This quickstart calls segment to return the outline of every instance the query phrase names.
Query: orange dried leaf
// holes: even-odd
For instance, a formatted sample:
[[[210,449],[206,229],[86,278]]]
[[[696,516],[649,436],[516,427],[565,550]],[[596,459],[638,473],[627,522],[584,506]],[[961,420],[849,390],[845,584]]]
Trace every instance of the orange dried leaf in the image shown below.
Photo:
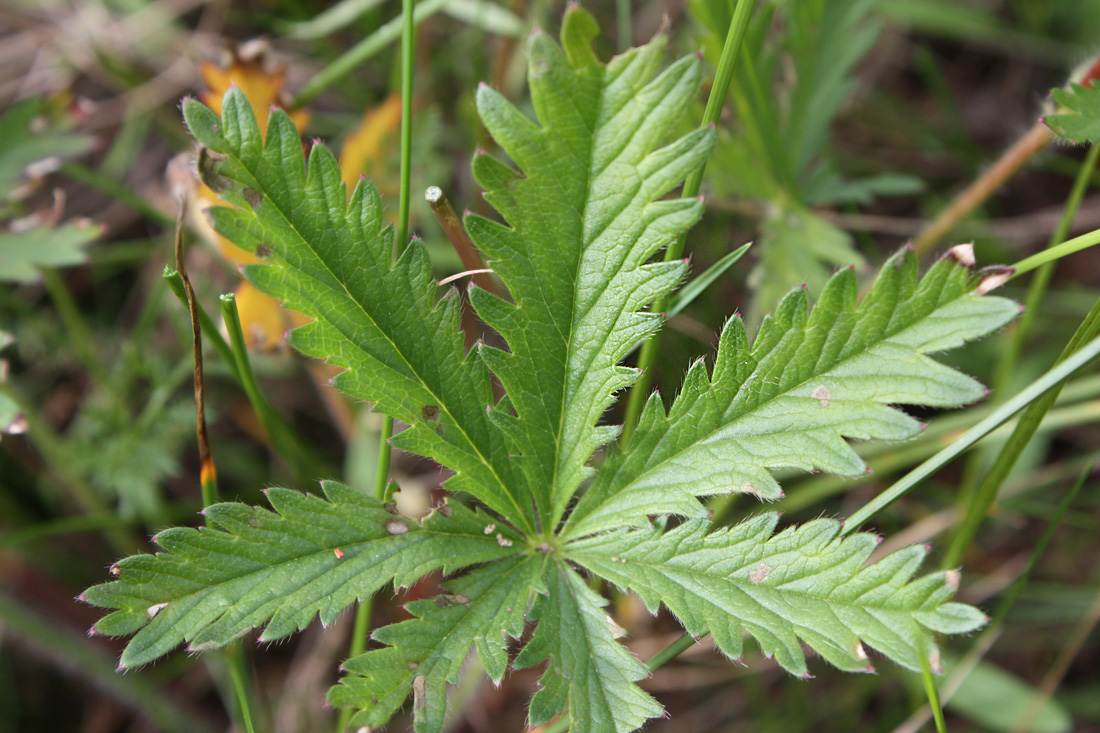
[[[343,180],[351,191],[361,175],[369,175],[377,185],[393,177],[385,175],[388,152],[398,137],[401,118],[401,97],[393,93],[382,104],[366,113],[360,124],[346,139],[339,160]]]
[[[200,63],[199,71],[209,90],[200,96],[203,102],[220,115],[222,98],[233,84],[242,90],[251,104],[262,133],[265,137],[271,106],[285,107],[287,99],[283,89],[286,75],[285,67],[280,66],[269,69],[266,60],[265,49],[261,48],[251,53],[232,52],[229,63],[223,66],[208,62]],[[308,122],[309,111],[302,109],[287,112],[300,132]]]

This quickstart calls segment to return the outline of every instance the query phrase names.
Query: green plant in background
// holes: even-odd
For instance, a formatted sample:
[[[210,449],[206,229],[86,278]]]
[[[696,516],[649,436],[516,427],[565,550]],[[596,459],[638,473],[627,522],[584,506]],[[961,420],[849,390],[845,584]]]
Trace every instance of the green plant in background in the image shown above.
[[[871,16],[878,0],[807,0],[782,3],[763,3],[751,22],[730,91],[735,114],[730,124],[722,126],[708,179],[714,193],[760,204],[763,208],[760,235],[755,245],[760,259],[749,280],[756,291],[750,314],[754,325],[791,287],[804,283],[817,293],[835,267],[865,264],[848,233],[813,212],[813,207],[865,204],[877,196],[919,192],[920,180],[892,173],[849,179],[838,170],[829,149],[830,129],[835,117],[857,88],[853,72],[878,38],[883,24]],[[715,64],[732,12],[725,0],[693,0],[689,7],[703,29],[708,59]]]
[[[1057,135],[1076,143],[1097,143],[1100,139],[1100,89],[1094,79],[1087,84],[1071,83],[1068,89],[1063,88],[1052,90],[1052,97],[1060,107],[1059,113],[1047,116],[1046,122]]]
[[[66,159],[77,157],[88,151],[95,142],[90,136],[72,131],[73,123],[65,106],[69,100],[64,95],[53,99],[32,97],[13,105],[0,116],[0,283],[27,283],[40,279],[40,268],[78,265],[85,260],[83,248],[100,235],[100,228],[88,220],[60,223],[65,200],[56,193],[53,207],[30,213],[23,203],[39,186],[46,175],[58,169]]]
[[[62,329],[35,314],[31,306],[19,304],[27,317],[5,326],[20,336],[25,357],[53,361],[64,347],[74,346],[78,362],[87,369],[94,385],[74,416],[72,430],[66,436],[52,436],[71,483],[80,483],[81,503],[87,511],[117,504],[123,521],[143,520],[148,526],[165,525],[169,516],[161,484],[178,471],[178,454],[190,433],[190,408],[170,401],[174,391],[191,374],[189,361],[173,363],[131,345],[111,344],[120,356],[108,370],[103,357],[109,350],[84,318],[73,292],[54,268],[82,265],[88,260],[86,247],[102,233],[102,227],[87,219],[64,220],[65,197],[58,189],[50,206],[41,205],[44,177],[94,148],[95,138],[76,130],[70,95],[60,94],[50,98],[34,97],[18,102],[0,116],[0,283],[26,285],[42,281],[62,319]],[[0,392],[0,431],[8,426],[21,411],[18,394]],[[0,349],[10,344],[15,338],[0,331]],[[42,421],[34,421],[36,437],[42,437],[46,428]],[[153,327],[147,317],[135,336]],[[5,381],[6,364],[0,371],[0,383]],[[51,364],[61,372],[65,365]],[[16,428],[27,429],[24,420]]]
[[[206,528],[165,530],[155,537],[162,553],[129,557],[111,568],[117,579],[85,591],[84,600],[114,610],[95,626],[101,634],[134,635],[121,658],[124,668],[146,664],[187,641],[193,651],[221,646],[256,627],[267,642],[304,628],[318,613],[324,623],[389,583],[403,587],[439,568],[450,577],[441,596],[407,605],[414,618],[374,632],[383,646],[349,660],[329,701],[356,710],[353,725],[383,726],[411,693],[417,730],[442,728],[446,690],[472,647],[492,680],[500,681],[509,666],[509,638],[525,641],[511,667],[548,663],[528,712],[533,726],[567,710],[574,730],[633,730],[663,710],[635,684],[648,670],[621,645],[593,580],[635,590],[653,611],[664,602],[691,634],[711,633],[727,657],[742,657],[742,630],[790,673],[807,675],[802,642],[844,671],[870,671],[869,649],[913,670],[939,658],[933,635],[969,632],[986,621],[979,610],[950,601],[958,582],[953,570],[915,577],[926,550],[911,546],[865,567],[878,538],[826,519],[775,532],[779,516],[770,512],[712,533],[699,497],[736,492],[774,500],[781,492],[770,471],[787,467],[858,476],[866,467],[844,438],[898,440],[920,433],[921,424],[890,405],[958,406],[982,397],[982,385],[929,357],[1001,328],[1017,314],[1015,302],[984,294],[993,281],[972,269],[965,252],[945,256],[920,279],[914,254],[903,250],[885,263],[869,295],[858,304],[856,274],[845,268],[826,282],[812,311],[805,288],[789,293],[751,341],[738,317],[726,322],[712,369],[695,362],[669,411],[652,395],[629,442],[598,457],[621,429],[600,423],[605,410],[639,373],[617,362],[640,340],[655,333],[663,319],[644,305],[671,292],[686,274],[686,263],[649,260],[699,219],[702,201],[665,198],[711,153],[715,132],[705,128],[660,145],[700,86],[701,63],[689,56],[658,73],[664,38],[601,63],[590,49],[598,28],[590,15],[574,7],[565,14],[560,47],[538,30],[527,45],[536,123],[484,85],[477,93],[478,113],[516,169],[484,153],[474,157],[474,174],[505,223],[468,214],[465,227],[509,292],[510,300],[471,288],[475,311],[508,345],[465,350],[455,295],[438,297],[422,245],[399,240],[399,259],[374,186],[360,181],[348,201],[336,161],[323,146],[314,145],[306,165],[295,127],[281,111],[272,112],[265,143],[244,95],[229,91],[220,118],[195,100],[185,103],[186,121],[200,144],[203,179],[234,207],[210,210],[218,232],[266,260],[245,273],[256,286],[315,320],[289,334],[295,348],[344,368],[334,386],[410,426],[391,442],[454,470],[446,485],[454,495],[421,522],[399,515],[393,506],[327,481],[323,498],[279,488],[266,492],[273,510],[233,503],[206,507]],[[505,396],[494,398],[490,373],[504,386]]]
[[[8,378],[8,363],[6,359],[0,358],[0,437],[5,433],[19,431],[21,427],[19,407],[13,399],[3,391]],[[14,342],[14,338],[8,332],[0,331],[0,353]]]

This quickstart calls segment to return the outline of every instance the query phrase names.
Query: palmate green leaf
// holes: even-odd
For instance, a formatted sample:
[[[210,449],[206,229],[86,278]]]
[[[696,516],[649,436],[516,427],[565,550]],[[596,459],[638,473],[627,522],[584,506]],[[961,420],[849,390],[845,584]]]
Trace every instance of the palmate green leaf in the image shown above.
[[[460,300],[456,297],[437,298],[426,252],[418,240],[407,244],[397,262],[392,264],[393,230],[384,224],[379,194],[367,180],[360,181],[348,202],[336,160],[323,145],[313,145],[307,169],[296,127],[284,113],[275,109],[269,119],[266,141],[262,138],[251,108],[242,92],[234,87],[224,98],[222,119],[194,99],[186,102],[183,109],[190,129],[205,147],[198,166],[204,181],[237,208],[219,207],[208,210],[216,229],[234,243],[263,257],[270,264],[245,268],[245,275],[259,288],[314,320],[290,333],[289,342],[303,352],[346,368],[333,382],[337,388],[412,426],[394,439],[394,445],[434,458],[455,471],[447,488],[469,492],[522,528],[531,530],[530,499],[523,497],[524,483],[513,479],[503,440],[495,439],[485,408],[493,399],[488,373],[476,358],[467,358],[459,323]]]
[[[446,704],[446,684],[457,682],[459,671],[471,647],[477,649],[484,670],[497,685],[504,676],[508,662],[506,637],[520,638],[531,595],[537,591],[545,592],[542,583],[544,557],[528,555],[504,560],[478,569],[447,584],[452,593],[409,603],[404,607],[417,618],[382,628],[372,634],[372,639],[390,646],[362,654],[343,663],[347,675],[329,691],[328,700],[332,705],[361,708],[351,720],[351,725],[383,726],[412,692],[415,731],[437,731],[442,728]]]
[[[407,584],[437,568],[449,573],[478,564],[437,598],[408,604],[413,619],[376,631],[383,646],[347,662],[347,677],[330,691],[330,702],[357,709],[354,725],[382,726],[411,694],[417,731],[443,728],[446,692],[473,647],[494,682],[507,671],[509,646],[529,622],[537,625],[512,666],[546,665],[528,717],[536,725],[567,709],[574,731],[631,731],[662,710],[636,683],[647,671],[617,640],[620,633],[581,567],[641,593],[652,606],[664,601],[692,631],[712,630],[728,654],[740,653],[738,629],[747,629],[790,670],[805,670],[798,643],[806,641],[843,669],[861,669],[861,642],[908,666],[933,651],[928,630],[954,633],[980,624],[980,613],[949,601],[951,574],[911,581],[921,553],[909,549],[864,569],[869,538],[836,539],[836,523],[815,523],[772,537],[774,517],[706,536],[698,496],[736,490],[774,499],[780,492],[769,471],[786,465],[855,475],[865,467],[844,439],[905,438],[920,427],[891,404],[954,405],[981,397],[982,386],[926,356],[997,329],[1017,312],[1011,302],[978,294],[991,285],[959,262],[960,250],[919,279],[911,252],[889,261],[869,297],[858,308],[855,275],[846,270],[833,278],[810,315],[803,290],[788,296],[751,345],[739,320],[726,325],[713,375],[697,363],[668,415],[654,397],[626,450],[614,451],[578,502],[573,497],[593,471],[586,463],[618,430],[597,424],[616,393],[636,378],[617,361],[661,322],[643,308],[682,279],[686,264],[647,262],[700,216],[702,202],[664,197],[707,155],[714,133],[703,129],[660,148],[664,136],[699,86],[699,61],[691,56],[660,71],[662,39],[601,64],[589,47],[596,31],[591,15],[572,7],[564,20],[561,49],[539,31],[528,44],[536,123],[484,86],[478,93],[478,111],[515,168],[482,153],[473,170],[505,223],[470,215],[467,228],[509,290],[509,301],[472,288],[476,311],[507,341],[507,350],[484,347],[466,354],[458,322],[458,298],[437,298],[423,248],[414,241],[391,263],[392,237],[373,186],[361,181],[348,202],[333,156],[315,143],[306,165],[296,131],[283,113],[273,112],[265,141],[238,90],[225,96],[222,119],[195,101],[184,105],[188,124],[203,145],[199,171],[230,205],[210,212],[218,231],[266,260],[246,273],[255,284],[315,320],[290,336],[298,349],[344,367],[336,386],[411,425],[393,442],[457,471],[447,488],[466,492],[493,511],[480,514],[456,504],[417,524],[337,484],[326,484],[327,500],[280,489],[270,495],[278,514],[233,503],[207,508],[211,528],[169,530],[158,536],[165,553],[120,561],[117,580],[86,591],[87,601],[116,610],[96,626],[101,633],[135,634],[122,659],[127,667],[152,660],[186,639],[195,648],[218,645],[265,623],[264,640],[279,638],[320,617],[327,624],[343,609],[388,583]],[[677,530],[651,529],[647,516],[677,513],[690,518]],[[508,392],[494,407],[490,370]]]
[[[894,661],[913,670],[921,669],[921,657],[935,661],[939,656],[930,632],[957,634],[975,630],[988,619],[971,606],[949,602],[958,584],[957,572],[940,572],[912,580],[927,550],[914,545],[866,566],[879,538],[869,534],[839,535],[841,522],[822,519],[772,535],[780,515],[770,512],[731,528],[721,528],[708,535],[709,523],[692,519],[666,532],[662,521],[654,529],[617,531],[569,544],[570,559],[622,587],[636,591],[653,612],[664,602],[693,636],[710,631],[721,651],[735,660],[742,656],[742,630],[756,638],[763,653],[797,676],[808,675],[801,643],[805,642],[829,662],[846,671],[873,671],[864,643]]]
[[[617,364],[632,346],[660,326],[661,315],[638,311],[676,285],[687,271],[685,262],[646,262],[700,217],[702,201],[662,198],[705,160],[713,143],[713,130],[699,130],[663,147],[657,147],[696,92],[701,78],[700,59],[690,55],[656,74],[665,44],[663,36],[601,64],[590,47],[599,30],[589,13],[572,6],[564,17],[561,48],[543,32],[534,32],[528,46],[530,88],[538,125],[484,84],[477,94],[478,111],[494,139],[519,167],[519,173],[488,155],[475,156],[474,173],[508,227],[474,215],[465,220],[470,235],[507,286],[513,304],[474,288],[470,295],[478,314],[507,340],[508,352],[483,346],[480,353],[507,390],[509,409],[497,409],[493,416],[508,432],[511,453],[523,456],[523,468],[546,528],[556,527],[577,487],[592,471],[585,466],[595,449],[617,435],[618,427],[596,425],[614,394],[637,380],[637,371]]]
[[[633,683],[648,676],[649,671],[616,640],[623,633],[603,608],[608,602],[589,588],[585,580],[564,561],[550,565],[547,580],[548,595],[540,599],[532,616],[538,623],[534,636],[513,662],[516,668],[529,667],[548,659],[547,669],[540,680],[540,689],[531,700],[529,722],[532,727],[543,724],[567,705],[573,733],[635,730],[647,720],[662,714],[662,706]]]
[[[89,589],[81,597],[90,604],[116,610],[96,623],[96,632],[109,635],[135,634],[122,655],[121,666],[132,667],[152,661],[187,640],[193,650],[223,645],[250,629],[266,625],[261,641],[275,640],[307,626],[318,613],[325,626],[353,602],[364,599],[389,582],[406,586],[438,567],[445,572],[515,554],[510,544],[520,538],[507,528],[486,532],[489,519],[454,502],[433,513],[421,524],[403,517],[374,499],[334,482],[322,483],[328,499],[285,489],[268,489],[267,496],[276,512],[235,503],[214,504],[204,510],[209,527],[167,529],[154,538],[163,552],[126,558],[111,568],[118,579]]]
[[[857,306],[858,285],[852,270],[842,270],[831,279],[813,310],[808,312],[806,291],[797,289],[787,296],[750,345],[740,318],[729,319],[722,335],[712,376],[700,360],[689,369],[682,391],[667,416],[657,394],[649,400],[628,447],[610,457],[569,518],[563,534],[570,539],[621,526],[648,527],[647,514],[678,514],[702,519],[706,514],[696,497],[732,492],[750,493],[764,499],[778,499],[781,491],[770,470],[788,467],[852,476],[862,474],[867,467],[844,438],[904,440],[920,431],[920,423],[890,405],[903,404],[952,407],[982,398],[985,389],[976,381],[931,359],[928,354],[954,348],[1006,325],[1019,311],[1014,301],[982,294],[990,281],[972,273],[972,250],[963,246],[940,260],[919,280],[916,257],[908,247],[885,263],[869,295]]]
[[[1072,83],[1069,90],[1061,88],[1052,91],[1052,96],[1057,104],[1068,111],[1046,116],[1045,122],[1057,135],[1076,143],[1100,143],[1100,87],[1095,80],[1086,85]]]

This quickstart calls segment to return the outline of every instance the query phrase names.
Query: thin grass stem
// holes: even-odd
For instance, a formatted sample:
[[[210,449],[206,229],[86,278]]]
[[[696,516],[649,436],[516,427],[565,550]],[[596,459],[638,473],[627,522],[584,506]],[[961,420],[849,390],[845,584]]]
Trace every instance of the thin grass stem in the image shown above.
[[[298,93],[291,104],[291,108],[299,108],[309,103],[323,91],[344,77],[360,65],[380,52],[403,36],[404,28],[409,22],[417,23],[441,10],[449,0],[425,0],[417,7],[413,19],[405,18],[404,11],[401,18],[395,18],[380,27],[323,69],[306,84]]]
[[[935,723],[937,733],[946,733],[947,729],[939,696],[932,670],[928,659],[921,655],[921,677],[923,685]]]
[[[1005,393],[1040,306],[1053,272],[1054,262],[1049,262],[1038,269],[1030,283],[1024,301],[1024,310],[999,358],[992,383],[994,399]],[[1065,239],[1078,210],[1100,155],[1100,146],[1092,146],[1078,170],[1076,178],[1057,225],[1051,233],[1047,245],[1047,250]],[[980,492],[978,486],[983,463],[983,453],[976,452],[970,456],[964,469],[957,503],[966,526],[975,526],[990,507],[977,500]],[[953,546],[947,557],[954,563],[959,561],[966,548]],[[989,485],[993,471],[981,483],[986,499],[991,502]],[[1007,460],[1008,456],[1002,451],[997,461]],[[1020,450],[1026,444],[1016,442]],[[980,517],[971,516],[980,513]]]
[[[97,383],[106,383],[108,374],[106,368],[96,352],[94,341],[91,331],[70,289],[64,279],[56,270],[43,268],[40,272],[46,289],[77,355],[80,361]]]
[[[1002,485],[1058,397],[1063,386],[1062,382],[1043,394],[1026,409],[1013,432],[973,494],[944,560],[944,568],[951,568],[959,564],[976,535]],[[1065,347],[1055,364],[1062,363],[1085,344],[1100,336],[1100,300],[1098,300]]]
[[[620,53],[630,48],[632,44],[632,36],[633,22],[632,13],[631,0],[616,0],[616,14],[617,48]]]
[[[1054,269],[1052,261],[1040,267],[1030,282],[1024,300],[1024,310],[1016,325],[1009,344],[1000,360],[994,384],[994,394],[1006,385],[1033,325],[1048,287]],[[1079,169],[1071,190],[1067,198],[1060,218],[1048,241],[1046,249],[1050,249],[1066,239],[1100,159],[1100,145],[1093,145],[1089,150]]]
[[[215,323],[201,304],[196,303],[199,319],[202,334],[208,339],[236,381],[241,381],[232,349],[220,332]],[[186,308],[187,298],[182,278],[179,272],[167,265],[162,276],[172,291]]]
[[[1100,230],[1095,230],[1067,241],[1024,259],[1012,265],[1014,272],[1011,277],[1013,279],[1049,263],[1078,252],[1100,244]]]
[[[236,368],[235,373],[255,413],[260,420],[269,442],[277,454],[292,465],[303,482],[316,478],[318,471],[312,455],[288,424],[265,397],[252,367],[234,294],[223,294],[220,299],[223,318]]]
[[[253,710],[256,706],[253,699],[252,690],[251,676],[248,666],[248,659],[240,641],[235,641],[226,647],[224,653],[237,706],[237,713],[247,733],[256,733]]]

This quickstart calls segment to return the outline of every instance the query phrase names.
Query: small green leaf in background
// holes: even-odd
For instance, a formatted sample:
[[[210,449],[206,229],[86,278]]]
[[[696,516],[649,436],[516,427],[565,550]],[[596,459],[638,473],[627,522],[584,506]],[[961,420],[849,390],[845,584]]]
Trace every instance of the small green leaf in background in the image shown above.
[[[1052,91],[1052,96],[1059,108],[1069,110],[1045,117],[1046,124],[1059,136],[1078,144],[1100,142],[1100,87],[1095,79],[1088,86],[1072,82],[1069,89],[1059,88]]]
[[[842,229],[815,214],[807,208],[793,204],[762,223],[760,258],[749,279],[749,285],[755,289],[754,302],[757,308],[752,312],[761,319],[795,284],[803,283],[814,293],[819,293],[833,271],[840,267],[851,266],[864,269],[866,261],[851,245],[851,237]]]
[[[20,415],[18,406],[12,398],[4,392],[3,385],[7,382],[9,368],[7,360],[0,358],[0,437],[6,433],[19,432],[21,423],[19,419]],[[6,332],[0,330],[0,351],[14,343],[14,337]]]
[[[136,412],[132,409],[134,397],[123,383],[130,380],[116,379],[112,389],[99,390],[86,398],[67,435],[73,463],[105,497],[118,501],[118,513],[126,519],[139,519],[151,526],[164,525],[166,508],[163,488],[167,480],[179,473],[181,452],[194,440],[194,407],[182,401],[163,402],[151,398]],[[130,376],[124,366],[120,376]]]
[[[60,167],[65,160],[79,156],[90,150],[94,142],[92,137],[71,132],[72,122],[64,106],[69,102],[66,96],[61,95],[50,99],[35,97],[18,102],[0,116],[0,283],[29,283],[39,279],[39,269],[79,265],[85,261],[83,248],[101,234],[100,226],[84,220],[61,223],[65,198],[57,193],[52,208],[30,213],[24,211],[20,202],[41,185],[45,176]]]
[[[73,222],[58,226],[40,225],[24,231],[0,231],[0,282],[28,283],[36,281],[40,275],[40,268],[50,268],[80,265],[85,261],[84,247],[101,235],[101,227],[91,222]]]
[[[77,157],[89,151],[95,145],[92,137],[71,131],[72,124],[64,109],[57,109],[69,102],[64,96],[51,99],[33,97],[16,103],[0,116],[0,200],[9,200],[24,195],[23,185],[28,177],[38,177],[55,169],[65,160]],[[37,172],[34,164],[41,164]]]
[[[857,88],[855,69],[872,48],[883,26],[873,11],[878,0],[801,0],[794,2],[770,4],[756,16],[745,39],[745,62],[738,65],[730,92],[735,113],[721,129],[708,179],[713,195],[760,201],[764,214],[755,247],[759,259],[749,282],[755,291],[751,307],[742,306],[752,329],[791,287],[806,283],[816,293],[836,267],[864,264],[848,233],[819,217],[811,207],[869,201],[874,196],[913,191],[914,181],[892,176],[852,180],[840,170],[830,144],[831,123]],[[728,23],[731,5],[723,0],[692,0],[690,10],[711,38],[704,46],[712,63]],[[776,22],[787,28],[782,45],[770,41]]]

